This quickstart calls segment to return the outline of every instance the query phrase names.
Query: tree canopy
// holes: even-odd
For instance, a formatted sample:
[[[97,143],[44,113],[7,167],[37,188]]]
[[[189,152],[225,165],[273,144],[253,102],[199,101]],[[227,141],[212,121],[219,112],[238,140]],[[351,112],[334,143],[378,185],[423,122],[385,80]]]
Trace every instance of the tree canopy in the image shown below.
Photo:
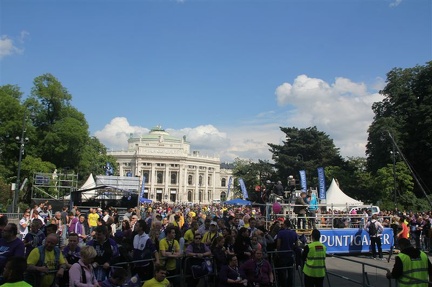
[[[52,74],[45,74],[35,78],[34,85],[28,98],[23,101],[23,94],[18,86],[10,85],[0,86],[0,190],[0,194],[10,194],[10,188],[9,184],[16,181],[20,148],[20,143],[16,138],[25,137],[25,146],[23,150],[21,169],[21,183],[25,177],[30,178],[35,172],[52,173],[56,168],[60,171],[66,170],[70,173],[78,173],[81,180],[85,179],[89,173],[103,174],[103,167],[108,161],[115,166],[115,159],[106,154],[106,148],[97,138],[89,136],[89,127],[84,115],[71,105],[72,97],[64,86]]]
[[[294,127],[290,128],[286,127],[280,127],[281,131],[285,134],[285,141],[280,145],[269,143],[271,153],[278,179],[284,182],[290,174],[297,178],[300,170],[305,170],[309,182],[316,186],[317,182],[317,168],[329,166],[344,166],[345,162],[341,156],[338,149],[326,133],[319,131],[315,126],[301,129]]]
[[[430,175],[432,171],[432,62],[428,62],[423,66],[418,65],[411,68],[394,68],[387,75],[386,85],[380,93],[384,97],[382,101],[373,104],[373,110],[375,114],[374,120],[370,127],[366,153],[368,162],[368,169],[373,175],[377,175],[379,170],[387,165],[392,164],[395,156],[397,161],[401,161],[405,158],[429,195],[432,187],[432,179]],[[425,197],[419,186],[415,186],[413,191],[416,196]],[[394,144],[398,146],[402,154],[396,154]],[[401,191],[399,196],[403,197],[403,192],[410,192],[409,188]],[[394,142],[391,139],[390,135],[394,138]]]

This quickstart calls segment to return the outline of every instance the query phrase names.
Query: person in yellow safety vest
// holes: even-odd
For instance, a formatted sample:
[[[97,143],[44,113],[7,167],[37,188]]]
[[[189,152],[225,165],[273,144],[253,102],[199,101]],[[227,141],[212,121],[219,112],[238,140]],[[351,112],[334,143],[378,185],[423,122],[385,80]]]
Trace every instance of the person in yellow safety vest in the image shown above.
[[[401,251],[396,257],[394,266],[392,272],[387,272],[387,278],[389,279],[393,278],[397,279],[400,287],[410,286],[411,287],[425,287],[432,286],[427,282],[432,280],[432,265],[427,255],[423,252],[413,247],[408,239],[402,238],[398,241]]]
[[[304,278],[305,287],[322,287],[324,282],[324,278],[326,273],[326,267],[325,263],[326,255],[326,247],[320,241],[320,237],[321,235],[319,230],[313,229],[311,236],[313,242],[306,245],[304,249],[302,254],[302,258],[305,263],[303,268]]]

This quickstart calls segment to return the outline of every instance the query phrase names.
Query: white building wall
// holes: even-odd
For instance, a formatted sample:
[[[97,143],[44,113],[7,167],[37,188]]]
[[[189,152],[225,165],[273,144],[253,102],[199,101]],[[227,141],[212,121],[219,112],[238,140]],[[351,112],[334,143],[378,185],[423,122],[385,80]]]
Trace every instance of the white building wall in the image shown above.
[[[174,203],[171,199],[171,190],[176,189],[176,202],[188,202],[188,191],[192,190],[192,197],[191,201],[194,203],[211,204],[213,199],[221,199],[220,194],[227,191],[227,186],[221,188],[221,179],[225,177],[228,184],[228,178],[231,174],[231,170],[220,169],[220,158],[201,155],[197,151],[190,153],[190,145],[184,138],[180,139],[172,137],[165,131],[157,127],[151,131],[148,135],[137,137],[131,136],[128,142],[128,151],[112,151],[107,153],[116,158],[119,168],[119,175],[124,176],[128,172],[132,172],[132,176],[139,176],[142,183],[142,174],[145,170],[149,171],[148,183],[146,183],[146,190],[148,190],[148,197],[156,202],[159,198],[162,202],[167,202]],[[157,183],[157,172],[163,172],[163,183]],[[177,179],[175,183],[171,184],[171,172],[177,172]],[[192,184],[187,183],[189,175],[193,176]],[[161,196],[157,196],[157,190],[162,190]],[[202,182],[200,186],[199,180],[200,174],[202,177]],[[209,185],[209,175],[212,179]],[[201,201],[199,196],[201,191]]]

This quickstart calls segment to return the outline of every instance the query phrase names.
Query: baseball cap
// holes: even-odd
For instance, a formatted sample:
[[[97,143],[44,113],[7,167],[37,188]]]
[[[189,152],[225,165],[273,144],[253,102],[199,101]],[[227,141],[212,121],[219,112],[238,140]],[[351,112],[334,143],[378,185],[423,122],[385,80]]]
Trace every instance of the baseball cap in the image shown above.
[[[213,221],[211,221],[210,225],[217,225],[217,222]]]

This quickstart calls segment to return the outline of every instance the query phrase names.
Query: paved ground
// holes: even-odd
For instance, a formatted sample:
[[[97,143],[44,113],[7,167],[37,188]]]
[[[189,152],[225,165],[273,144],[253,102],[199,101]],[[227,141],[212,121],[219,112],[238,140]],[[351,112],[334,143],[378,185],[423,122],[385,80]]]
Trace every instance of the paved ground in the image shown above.
[[[387,286],[396,286],[395,280],[388,280],[385,276],[387,272],[385,269],[392,270],[394,263],[394,253],[392,256],[390,262],[387,262],[388,254],[385,254],[385,261],[371,259],[366,255],[327,257],[326,262],[327,268],[329,272],[328,281],[326,277],[324,285],[326,287],[345,287],[368,286],[384,287]],[[295,281],[295,287],[303,286],[298,272],[297,271]],[[367,275],[363,280],[362,274],[366,271]],[[336,274],[340,276],[344,276],[346,278],[341,278],[332,274]]]

